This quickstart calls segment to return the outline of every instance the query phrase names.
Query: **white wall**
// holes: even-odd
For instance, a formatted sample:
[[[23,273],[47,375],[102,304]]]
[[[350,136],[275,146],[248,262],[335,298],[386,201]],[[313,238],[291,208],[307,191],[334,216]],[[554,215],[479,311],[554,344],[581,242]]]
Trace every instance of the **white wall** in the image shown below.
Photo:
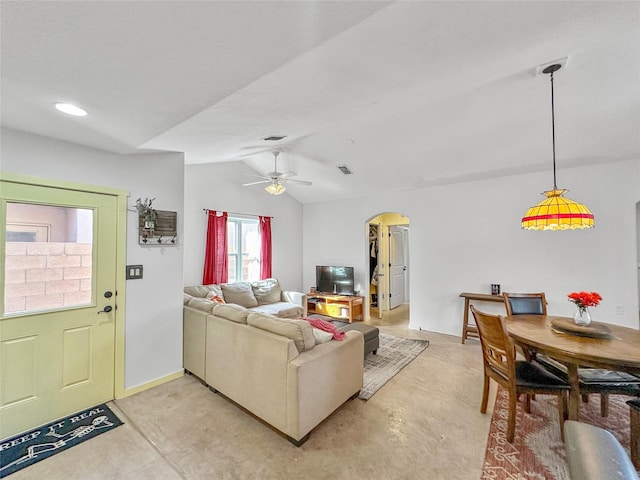
[[[599,291],[604,301],[592,312],[595,320],[639,328],[636,221],[636,204],[640,199],[640,160],[563,169],[558,172],[559,186],[573,189],[567,197],[587,204],[596,217],[596,227],[590,230],[557,232],[533,232],[520,230],[520,219],[528,208],[542,199],[539,193],[552,187],[552,172],[546,172],[486,180],[375,196],[351,201],[329,202],[303,206],[303,283],[313,285],[316,264],[354,265],[357,283],[366,284],[366,220],[382,212],[398,212],[410,218],[411,277],[410,316],[411,327],[456,335],[461,332],[463,301],[457,296],[464,291],[489,293],[490,283],[500,283],[504,291],[545,291],[549,302],[549,312],[561,315],[571,315],[574,307],[565,299],[568,293],[578,290]],[[619,315],[616,306],[621,306],[625,313]]]
[[[140,280],[128,280],[126,284],[126,319],[125,388],[131,388],[182,370],[182,357],[183,221],[183,155],[177,153],[125,155],[112,154],[103,151],[3,128],[2,133],[2,171],[50,179],[56,179],[128,190],[130,194],[129,204],[133,206],[137,197],[156,197],[155,207],[162,210],[178,211],[178,246],[146,247],[138,245],[137,226],[137,212],[129,213],[127,221],[127,264],[143,264],[145,277]]]
[[[306,291],[315,283],[315,264],[354,265],[357,283],[368,286],[368,219],[384,212],[398,212],[410,218],[411,327],[460,335],[462,315],[461,291],[488,292],[490,283],[500,283],[505,291],[546,291],[550,312],[564,315],[573,312],[565,294],[577,290],[594,290],[604,295],[603,303],[593,311],[594,319],[638,328],[638,251],[636,205],[640,200],[640,160],[559,170],[559,185],[573,190],[567,196],[590,206],[596,217],[596,229],[584,231],[556,232],[527,232],[520,230],[519,221],[526,209],[543,198],[537,194],[551,187],[551,172],[546,172],[381,195],[349,201],[327,202],[302,206],[286,194],[273,198],[260,187],[241,187],[251,170],[240,162],[183,167],[182,154],[118,155],[4,128],[2,132],[2,171],[130,190],[130,205],[139,197],[157,197],[156,208],[178,211],[178,247],[142,247],[137,244],[136,215],[132,212],[128,219],[127,264],[144,264],[146,278],[127,282],[126,335],[126,388],[131,388],[179,371],[182,367],[182,286],[201,283],[205,228],[204,208],[251,214],[273,216],[274,274],[286,289]],[[623,306],[624,314],[618,316],[616,306]]]
[[[192,165],[185,167],[185,262],[184,277],[185,285],[196,285],[202,283],[207,218],[202,209],[232,212],[254,215],[272,216],[273,276],[279,280],[285,290],[308,291],[308,286],[303,288],[302,279],[302,206],[286,193],[279,196],[269,195],[264,189],[264,184],[243,188],[241,184],[259,180],[244,173],[257,173],[240,162],[229,162],[213,164]]]

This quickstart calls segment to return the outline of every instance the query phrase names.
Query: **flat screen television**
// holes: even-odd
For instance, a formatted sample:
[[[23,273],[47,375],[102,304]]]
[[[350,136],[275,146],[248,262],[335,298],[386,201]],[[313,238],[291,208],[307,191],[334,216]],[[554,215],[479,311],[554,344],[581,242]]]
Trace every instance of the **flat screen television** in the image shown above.
[[[344,295],[354,295],[354,271],[353,267],[339,266],[316,266],[316,283],[317,291],[321,293],[332,293]]]

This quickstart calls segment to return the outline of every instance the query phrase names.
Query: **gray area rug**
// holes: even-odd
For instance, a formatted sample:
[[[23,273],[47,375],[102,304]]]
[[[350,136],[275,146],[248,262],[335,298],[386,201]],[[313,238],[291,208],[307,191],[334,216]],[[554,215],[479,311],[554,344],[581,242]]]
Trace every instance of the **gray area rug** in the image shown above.
[[[379,333],[380,344],[377,355],[371,354],[365,356],[363,385],[358,398],[365,400],[370,398],[384,385],[422,352],[426,349],[430,342],[426,340],[405,339],[386,334]]]

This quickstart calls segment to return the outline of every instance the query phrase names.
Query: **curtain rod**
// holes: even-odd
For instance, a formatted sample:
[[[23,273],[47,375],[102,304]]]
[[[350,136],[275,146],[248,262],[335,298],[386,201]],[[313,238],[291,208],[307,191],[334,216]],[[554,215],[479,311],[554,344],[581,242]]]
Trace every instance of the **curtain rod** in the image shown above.
[[[235,212],[226,212],[226,213],[234,215],[243,215],[247,216],[260,217],[260,216],[268,218],[276,218],[272,216],[263,215],[259,215],[243,213]],[[203,208],[203,210],[206,214],[207,213],[210,211],[221,211],[219,210],[215,210]]]

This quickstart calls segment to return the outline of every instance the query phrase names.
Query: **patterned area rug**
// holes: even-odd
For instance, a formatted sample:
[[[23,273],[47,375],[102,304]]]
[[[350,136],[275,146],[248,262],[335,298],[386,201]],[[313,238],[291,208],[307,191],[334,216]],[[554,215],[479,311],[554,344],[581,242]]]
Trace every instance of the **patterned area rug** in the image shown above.
[[[379,333],[380,344],[376,355],[370,354],[365,357],[364,370],[363,387],[359,395],[360,399],[367,400],[373,396],[376,392],[422,352],[426,349],[429,344],[428,340],[423,340],[405,339],[386,334]]]
[[[566,460],[565,448],[560,438],[560,433],[556,398],[552,396],[537,395],[536,400],[531,402],[531,415],[524,412],[522,396],[517,406],[515,438],[512,445],[506,441],[508,410],[508,392],[499,386],[490,428],[481,480],[570,480]],[[630,397],[615,395],[609,395],[609,413],[607,418],[600,417],[600,395],[589,395],[589,403],[580,403],[580,420],[606,429],[612,432],[628,452],[629,448],[629,407],[625,403]]]

